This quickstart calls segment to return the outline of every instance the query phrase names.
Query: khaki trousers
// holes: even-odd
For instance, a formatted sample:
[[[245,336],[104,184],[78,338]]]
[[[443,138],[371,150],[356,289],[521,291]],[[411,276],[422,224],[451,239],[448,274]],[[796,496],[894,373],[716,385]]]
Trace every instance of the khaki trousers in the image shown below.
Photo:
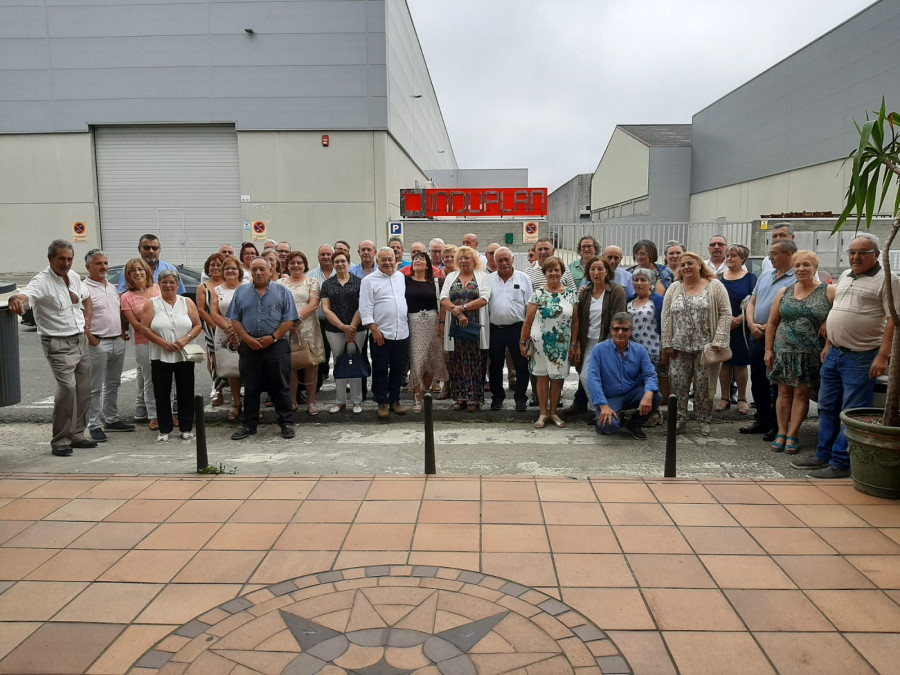
[[[83,440],[91,398],[91,373],[87,337],[82,333],[68,337],[41,336],[42,347],[57,383],[54,406],[51,447],[68,447],[74,441]]]

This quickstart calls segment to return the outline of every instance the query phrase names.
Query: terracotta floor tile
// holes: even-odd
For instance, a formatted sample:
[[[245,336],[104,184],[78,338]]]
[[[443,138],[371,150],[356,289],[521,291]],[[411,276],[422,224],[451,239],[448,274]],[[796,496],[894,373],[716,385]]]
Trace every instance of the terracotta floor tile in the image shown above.
[[[127,502],[126,500],[92,499],[79,499],[72,500],[52,513],[44,517],[44,520],[93,521],[101,521],[118,508]]]
[[[869,527],[867,523],[856,515],[845,506],[835,504],[803,505],[787,505],[787,508],[805,524],[810,527],[864,528]]]
[[[254,572],[265,555],[263,550],[242,550],[240,551],[200,551],[191,560],[177,575],[172,581],[176,583],[246,583]]]
[[[394,551],[399,550],[407,550],[411,547],[414,525],[410,524],[353,524],[350,529],[343,546],[343,550],[381,551],[386,550]]]
[[[625,503],[609,503],[604,505],[604,509],[611,525],[672,525],[673,523],[662,506],[657,504]]]
[[[644,482],[618,482],[590,481],[598,498],[601,503],[614,502],[638,502],[657,503],[657,498]]]
[[[153,478],[134,478],[128,479],[114,478],[105,480],[89,490],[81,494],[79,498],[118,499],[131,499],[151,485],[157,479]]]
[[[84,672],[122,631],[125,626],[112,624],[70,623],[50,623],[41,627],[25,640],[5,658],[1,666],[4,672],[41,673],[46,674]],[[65,649],[61,650],[60,645],[65,645]]]
[[[598,500],[591,486],[587,482],[575,481],[553,481],[538,479],[536,483],[541,502],[581,502],[596,503]]]
[[[648,482],[648,486],[658,501],[665,503],[715,503],[715,499],[704,485],[688,482],[676,481]]]
[[[239,500],[190,500],[185,503],[168,518],[168,522],[212,522],[217,523],[226,521],[244,503]]]
[[[633,587],[637,585],[623,554],[565,554],[555,553],[554,557],[560,587],[569,587],[614,588]]]
[[[520,552],[524,553],[531,552],[542,553],[550,551],[546,530],[543,525],[505,525],[483,524],[482,529],[482,550],[486,552]]]
[[[262,483],[262,479],[252,480],[239,480],[229,476],[223,476],[211,480],[203,487],[198,492],[193,495],[192,499],[248,499]]]
[[[0,480],[0,496],[7,498],[15,498],[24,496],[46,483],[48,479],[28,479],[4,478]]]
[[[609,525],[608,521],[601,506],[597,503],[571,502],[551,502],[543,501],[542,507],[546,524],[572,525]]]
[[[295,478],[274,480],[270,479],[262,482],[249,498],[251,500],[261,499],[266,500],[285,500],[297,502],[306,498],[316,484],[317,480],[300,480]]]
[[[419,523],[480,523],[480,502],[429,501],[422,501],[419,518]]]
[[[681,526],[714,526],[718,527],[737,526],[738,524],[722,506],[717,504],[665,504],[664,507],[675,523]]]
[[[780,505],[760,505],[738,504],[729,504],[725,507],[743,527],[801,527],[805,525],[785,507]]]
[[[270,551],[266,555],[254,574],[250,581],[254,583],[270,584],[308,574],[331,569],[338,551]]]
[[[276,550],[339,550],[342,546],[350,526],[346,524],[305,524],[291,524],[286,527],[283,533],[272,548]]]
[[[370,480],[328,480],[322,479],[317,483],[306,499],[315,500],[360,500],[364,498],[371,484]]]
[[[254,499],[245,501],[230,518],[230,522],[235,523],[288,523],[296,513],[299,507],[298,503],[290,500],[274,500]]]
[[[82,535],[93,526],[92,522],[84,522],[54,521],[52,522],[42,521],[36,523],[4,543],[4,547],[49,548],[62,548],[68,545]]]
[[[28,520],[26,521],[0,521],[0,544],[4,543],[30,527],[36,522],[34,521]]]
[[[764,490],[772,496],[779,502],[784,505],[795,504],[836,504],[834,499],[815,485],[780,485],[776,483],[768,483],[761,486]]]
[[[893,541],[900,544],[900,528],[880,528],[880,532],[891,539]],[[4,523],[0,522],[0,532],[2,532],[3,524]],[[2,541],[2,536],[0,536],[0,541]]]
[[[554,553],[619,553],[620,549],[612,530],[609,526],[571,525],[547,525],[551,548]]]
[[[467,551],[476,552],[480,550],[481,527],[476,524],[421,523],[416,527],[411,549],[418,551],[443,551],[451,548],[457,551]]]
[[[172,630],[176,626],[162,625],[134,625],[126,628],[115,640],[103,654],[86,672],[90,675],[108,675],[112,673],[124,673],[149,649]]]
[[[897,668],[897,654],[900,654],[900,634],[864,633],[850,633],[845,636],[879,673],[889,673]]]
[[[84,534],[70,544],[68,548],[97,549],[129,549],[135,546],[156,527],[154,523],[117,523],[104,522],[96,524]]]
[[[156,583],[167,583],[184,567],[194,554],[194,551],[177,551],[135,550],[129,552],[110,568],[100,577],[100,581],[113,582]]]
[[[618,525],[612,528],[624,553],[691,553],[693,552],[676,526],[640,526]]]
[[[0,580],[10,580],[17,581],[23,579],[30,573],[42,565],[58,552],[54,549],[30,548],[5,548],[0,556]]]
[[[366,501],[381,500],[421,500],[425,489],[425,479],[394,479],[377,477],[372,483],[366,496]]]
[[[776,668],[779,673],[792,673],[812,675],[843,675],[849,673],[856,675],[874,674],[875,672],[840,634],[832,633],[805,634],[798,640],[796,635],[775,632],[755,633],[757,640]]]
[[[770,675],[774,673],[765,656],[749,634],[743,633],[691,632],[666,632],[664,638],[681,673],[696,675],[710,675],[733,672],[735,664],[740,664],[740,675]]]
[[[85,480],[51,479],[39,487],[27,493],[29,498],[65,498],[72,499],[80,495],[98,485],[101,481]]]
[[[90,585],[55,616],[53,621],[79,621],[95,623],[129,623],[141,612],[163,587],[163,584],[129,583],[95,583]]]
[[[766,553],[743,528],[729,527],[681,527],[681,532],[697,554],[727,554],[750,555],[762,555]]]
[[[362,503],[356,516],[356,522],[361,523],[414,523],[417,519],[420,506],[420,502],[412,500],[382,500],[380,501],[367,501]]]
[[[20,581],[4,592],[0,598],[0,607],[2,605],[3,621],[47,621],[85,588],[89,585],[84,582],[31,581]]]
[[[720,555],[701,555],[700,559],[707,568],[720,588],[753,589],[794,589],[795,585],[791,580],[770,558],[762,556]]]
[[[536,485],[533,479],[514,481],[499,481],[482,478],[482,500],[487,501],[499,500],[500,501],[537,501],[539,497]]]
[[[12,622],[4,621],[0,623],[0,661],[10,652],[30,635],[44,624],[40,622]]]
[[[341,569],[379,565],[404,565],[408,563],[409,552],[407,550],[397,551],[389,551],[385,550],[373,551],[345,551],[339,552],[335,561],[335,569]]]
[[[748,531],[769,555],[831,555],[835,550],[813,531],[805,528],[748,528]]]
[[[641,587],[646,588],[715,588],[715,584],[698,559],[692,555],[662,554],[628,554],[627,559]]]
[[[860,556],[847,556],[846,560],[859,570],[881,589],[900,589],[900,555],[876,555]]]
[[[293,522],[330,523],[350,523],[356,518],[361,502],[357,501],[326,501],[307,501],[302,504],[293,518]]]
[[[424,500],[464,501],[469,500],[479,500],[481,496],[480,480],[444,479],[430,477],[425,484]]]
[[[236,597],[241,590],[241,584],[173,584],[165,587],[141,614],[137,617],[137,623],[150,624],[183,624],[206,611]]]
[[[900,544],[877,530],[869,528],[816,528],[814,532],[827,542],[838,552],[842,554],[886,554],[895,555],[900,554]]]
[[[125,554],[126,550],[101,550],[69,549],[60,551],[53,558],[31,572],[27,578],[31,580],[64,581],[92,581],[96,579]],[[6,552],[3,556],[3,568],[6,564]]]
[[[655,631],[655,626],[638,589],[625,588],[605,589],[581,588],[563,588],[562,593],[562,601],[580,612],[604,630],[628,630]]]
[[[558,584],[550,553],[482,553],[482,572],[530,586],[554,586]]]
[[[488,501],[482,502],[482,522],[500,524],[544,524],[544,518],[540,503],[536,501]]]
[[[136,545],[136,549],[177,550],[199,550],[215,533],[222,526],[218,523],[163,523]]]
[[[728,589],[725,594],[747,626],[752,631],[774,631],[797,632],[831,631],[833,628],[830,623],[806,597],[802,591],[788,590],[750,590]]]
[[[418,551],[414,550],[409,553],[408,564],[413,565],[434,565],[459,569],[477,571],[480,569],[480,554],[476,552],[440,551]]]
[[[826,483],[816,483],[815,486],[840,504],[849,505],[864,504],[883,505],[885,500],[857,491],[850,480],[842,480],[838,481],[830,481]]]
[[[809,598],[840,631],[900,633],[900,607],[879,590],[811,590],[806,593]]]
[[[188,480],[182,479],[160,479],[138,494],[137,498],[143,500],[185,500],[190,498],[207,484],[207,479],[192,479]]]
[[[867,589],[873,587],[872,583],[860,572],[844,558],[837,556],[815,556],[798,555],[794,556],[776,556],[772,559],[780,566],[801,589]]]
[[[775,504],[776,500],[771,495],[758,485],[744,485],[736,483],[704,483],[707,489],[721,504]]]
[[[713,589],[663,589],[643,589],[643,595],[661,630],[691,631],[741,631],[745,628],[721,591]]]
[[[877,505],[852,505],[847,507],[870,524],[876,527],[900,527],[900,511],[895,504],[884,504],[882,499],[882,503]]]
[[[69,499],[41,499],[24,498],[17,499],[1,507],[0,508],[0,520],[8,521],[13,520],[39,520],[62,507],[70,501]]]
[[[258,551],[270,549],[275,542],[285,529],[286,525],[279,523],[225,523],[208,542],[202,547],[209,550],[231,550],[238,551],[253,550]]]
[[[634,675],[677,675],[660,634],[653,631],[605,631],[619,649],[631,667]]]
[[[180,507],[186,502],[182,500],[172,500],[154,499],[150,500],[140,499],[134,499],[125,504],[105,518],[105,522],[161,522],[168,518]]]

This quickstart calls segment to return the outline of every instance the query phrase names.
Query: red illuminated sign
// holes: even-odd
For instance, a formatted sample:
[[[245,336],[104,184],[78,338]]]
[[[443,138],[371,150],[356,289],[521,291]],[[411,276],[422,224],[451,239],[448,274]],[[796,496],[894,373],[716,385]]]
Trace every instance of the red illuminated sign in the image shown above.
[[[401,189],[401,212],[403,217],[542,217],[548,214],[547,188],[463,188],[459,189]]]

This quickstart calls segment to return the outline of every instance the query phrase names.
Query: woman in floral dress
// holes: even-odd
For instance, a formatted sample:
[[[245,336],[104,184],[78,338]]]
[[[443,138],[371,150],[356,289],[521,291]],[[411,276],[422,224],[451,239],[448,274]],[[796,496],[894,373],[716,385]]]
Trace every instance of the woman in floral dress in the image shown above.
[[[521,337],[521,352],[526,356],[526,340],[533,339],[534,350],[530,360],[530,371],[537,379],[537,391],[540,408],[540,416],[534,424],[534,428],[543,428],[548,420],[560,428],[567,424],[559,418],[556,412],[564,381],[569,371],[569,356],[574,356],[573,335],[578,335],[577,297],[575,291],[567,288],[561,282],[565,266],[562,260],[555,256],[549,256],[541,267],[547,282],[544,288],[535,291],[529,302]]]

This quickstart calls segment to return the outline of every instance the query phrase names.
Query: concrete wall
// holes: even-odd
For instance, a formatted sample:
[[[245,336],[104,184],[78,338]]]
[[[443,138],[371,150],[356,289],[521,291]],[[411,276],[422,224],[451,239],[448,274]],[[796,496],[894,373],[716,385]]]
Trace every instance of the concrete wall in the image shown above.
[[[582,220],[590,220],[592,174],[579,174],[549,194],[548,199],[548,222],[553,223],[570,223]],[[581,214],[586,211],[586,215]]]
[[[527,169],[453,169],[451,170],[427,170],[429,177],[438,187],[447,189],[454,188],[510,188],[529,187]]]
[[[650,149],[649,184],[649,218],[656,222],[686,222],[690,216],[691,147],[683,147],[655,146]]]
[[[599,209],[647,195],[649,190],[650,148],[618,128],[614,132],[593,176],[591,186],[591,209],[595,211]]]

